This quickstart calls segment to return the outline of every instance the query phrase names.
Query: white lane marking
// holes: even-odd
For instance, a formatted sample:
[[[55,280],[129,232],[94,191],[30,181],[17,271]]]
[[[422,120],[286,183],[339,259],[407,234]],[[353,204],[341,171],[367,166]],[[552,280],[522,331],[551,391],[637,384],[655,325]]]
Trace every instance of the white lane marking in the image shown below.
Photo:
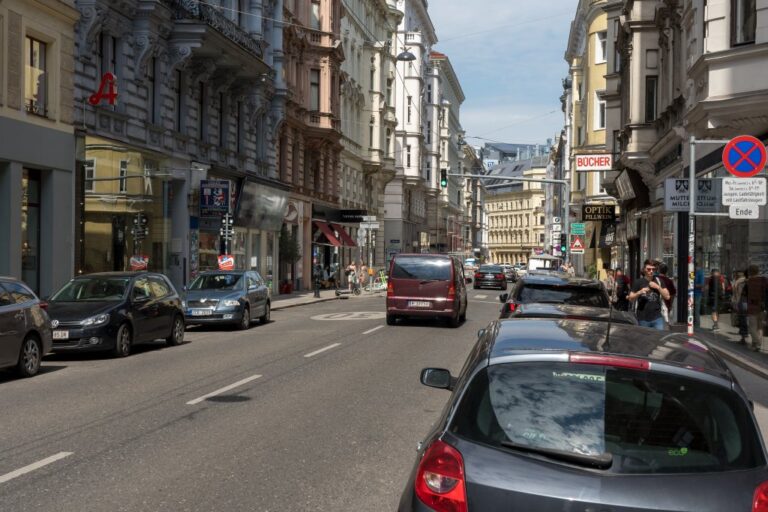
[[[341,343],[335,343],[328,346],[310,353],[304,355],[305,358],[309,358],[336,347],[341,345]]]
[[[494,304],[501,305],[501,303],[496,301],[487,301],[470,299],[470,301],[475,302],[481,303]]]
[[[381,325],[374,328],[368,330],[362,333],[364,335],[366,335],[376,331],[383,328],[384,326],[385,325]]]
[[[474,298],[481,299],[486,299],[488,296],[484,294],[478,294],[474,296],[476,297]]]
[[[75,452],[59,452],[59,453],[46,458],[34,463],[11,472],[4,475],[0,476],[0,484],[7,482],[13,479],[43,467],[73,454]]]
[[[253,376],[243,379],[230,385],[224,387],[200,397],[187,402],[186,405],[194,405],[199,403],[205,400],[210,397],[215,396],[262,377],[262,375],[253,375]]]

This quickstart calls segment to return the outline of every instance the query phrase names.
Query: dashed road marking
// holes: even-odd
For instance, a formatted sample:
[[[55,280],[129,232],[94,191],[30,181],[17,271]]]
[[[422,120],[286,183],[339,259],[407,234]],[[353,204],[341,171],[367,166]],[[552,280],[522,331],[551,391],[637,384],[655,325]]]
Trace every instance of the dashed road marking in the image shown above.
[[[335,343],[320,349],[304,355],[305,358],[309,358],[324,352],[328,350],[330,350],[341,345],[341,343]]]
[[[365,335],[369,334],[383,328],[384,326],[385,325],[381,325],[363,332],[362,334]]]
[[[262,377],[262,375],[253,375],[253,376],[246,378],[212,392],[195,399],[191,400],[186,403],[188,405],[195,405],[209,398],[223,393],[247,383]]]
[[[0,484],[7,482],[13,479],[41,468],[52,463],[72,455],[75,452],[59,452],[59,453],[46,458],[21,468],[4,475],[0,475]]]
[[[484,294],[478,294],[474,296],[476,297],[474,298],[481,299],[486,299],[488,296]]]
[[[386,317],[386,312],[364,312],[342,312],[318,315],[310,317],[311,320],[330,321],[355,320],[371,320],[382,319]]]

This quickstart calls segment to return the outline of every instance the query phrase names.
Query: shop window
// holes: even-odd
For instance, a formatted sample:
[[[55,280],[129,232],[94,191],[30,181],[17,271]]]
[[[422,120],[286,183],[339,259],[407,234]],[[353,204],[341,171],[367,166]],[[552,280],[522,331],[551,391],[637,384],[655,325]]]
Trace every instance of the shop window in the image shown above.
[[[47,116],[47,83],[48,79],[46,67],[47,63],[47,45],[43,42],[28,36],[26,38],[26,62],[25,85],[25,101],[26,111],[33,114],[43,116]]]
[[[756,0],[731,0],[732,14],[732,46],[755,43],[757,14],[756,11]]]
[[[657,76],[647,76],[646,79],[645,102],[645,122],[649,123],[654,121],[657,116],[657,100],[658,78]]]
[[[95,182],[94,180],[96,176],[95,169],[95,160],[89,159],[85,160],[84,169],[84,190],[87,192],[95,192]]]
[[[606,63],[607,49],[607,31],[596,32],[595,59],[595,64]]]

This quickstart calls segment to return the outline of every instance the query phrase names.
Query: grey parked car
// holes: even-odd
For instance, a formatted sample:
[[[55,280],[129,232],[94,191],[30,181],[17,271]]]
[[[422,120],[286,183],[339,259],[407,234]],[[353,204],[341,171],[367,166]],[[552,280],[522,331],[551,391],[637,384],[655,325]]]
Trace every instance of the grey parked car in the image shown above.
[[[198,275],[186,289],[183,304],[186,322],[190,324],[228,324],[235,325],[242,329],[249,329],[253,318],[258,318],[261,323],[268,323],[270,319],[271,303],[269,289],[257,271],[206,271]]]
[[[42,357],[51,351],[52,343],[51,325],[49,317],[44,310],[45,304],[23,283],[13,278],[0,276],[0,368],[15,367],[20,376],[29,377],[36,375],[39,371]]]
[[[705,344],[687,336],[618,323],[609,328],[606,322],[531,319],[494,321],[483,331],[457,379],[444,369],[429,368],[422,371],[422,384],[454,391],[445,410],[423,444],[401,500],[399,511],[433,511],[640,512],[644,511],[683,512],[765,511],[768,503],[768,474],[766,451],[747,396],[721,359]]]

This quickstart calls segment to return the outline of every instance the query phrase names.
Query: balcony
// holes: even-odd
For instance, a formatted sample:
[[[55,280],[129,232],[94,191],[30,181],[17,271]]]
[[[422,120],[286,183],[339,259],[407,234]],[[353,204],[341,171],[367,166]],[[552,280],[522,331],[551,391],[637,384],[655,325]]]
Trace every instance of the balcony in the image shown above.
[[[308,40],[311,45],[316,47],[329,48],[334,47],[334,39],[333,34],[316,30],[312,30],[308,32]]]

